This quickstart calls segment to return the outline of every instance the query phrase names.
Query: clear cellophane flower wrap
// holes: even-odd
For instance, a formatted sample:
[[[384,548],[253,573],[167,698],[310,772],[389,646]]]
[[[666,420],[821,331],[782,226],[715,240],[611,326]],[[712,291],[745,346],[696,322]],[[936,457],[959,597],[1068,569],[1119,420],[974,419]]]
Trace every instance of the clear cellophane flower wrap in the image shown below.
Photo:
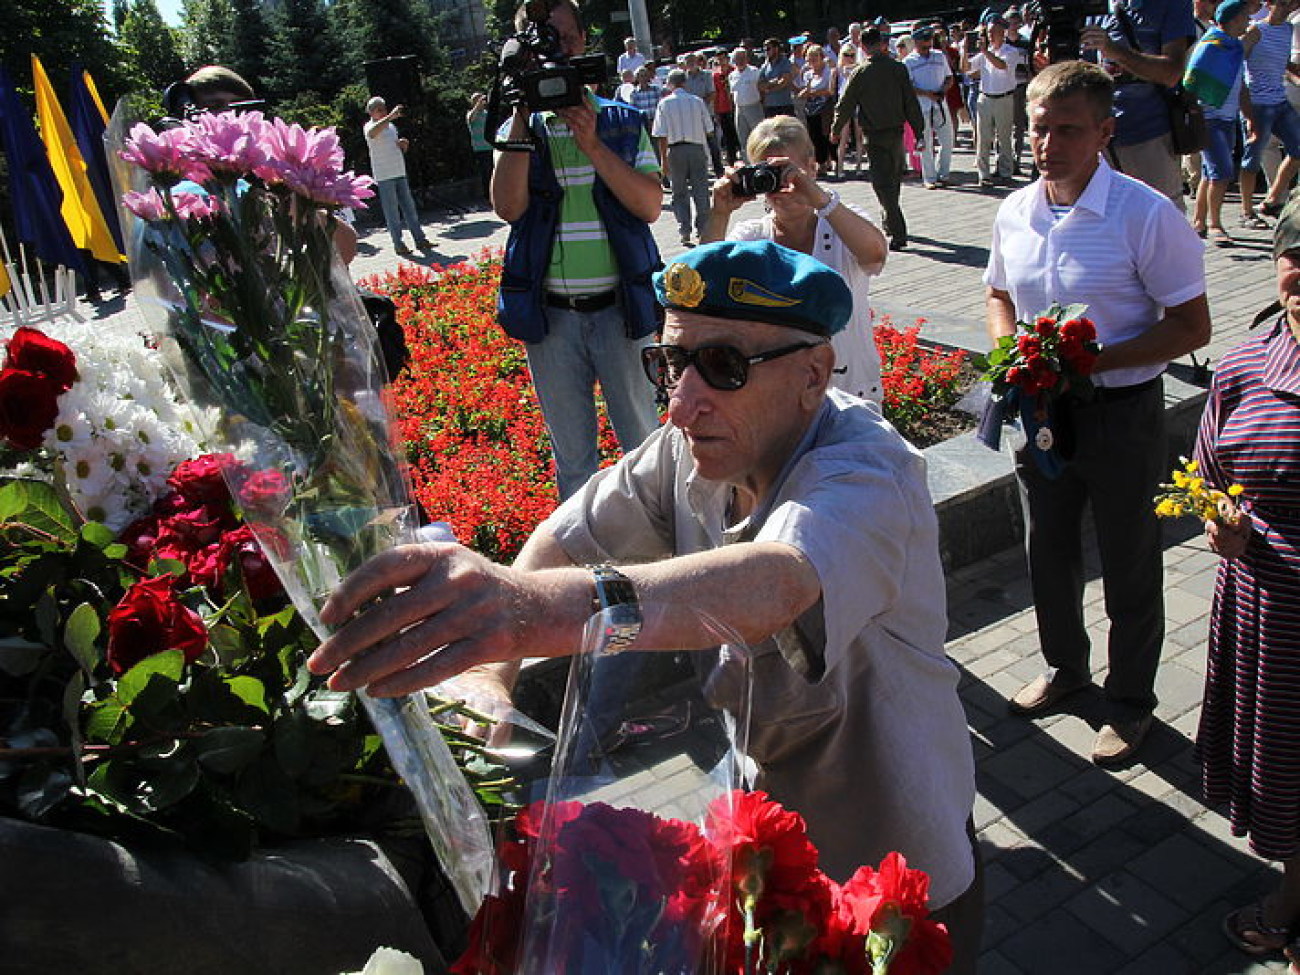
[[[333,130],[306,130],[256,113],[207,115],[158,133],[141,124],[128,129],[127,110],[118,106],[109,134],[137,307],[174,379],[209,426],[204,432],[211,448],[228,450],[240,463],[226,471],[232,493],[299,612],[321,638],[328,634],[317,612],[341,578],[382,550],[415,540],[416,520],[404,467],[391,439],[373,330],[333,242],[338,207],[360,205],[371,194],[368,179],[342,170],[343,154]],[[414,795],[433,847],[467,911],[474,912],[492,879],[493,853],[486,817],[431,719],[423,694],[390,700],[359,694],[398,771]]]
[[[724,971],[720,952],[726,940],[730,861],[713,850],[705,837],[709,821],[728,806],[742,784],[749,709],[749,653],[741,640],[715,621],[704,621],[719,643],[716,649],[691,652],[649,651],[608,652],[605,614],[596,615],[586,629],[583,652],[572,662],[549,778],[520,784],[522,810],[499,844],[500,885],[481,910],[470,932],[470,949],[453,971],[551,975],[560,971],[608,975],[693,975]],[[679,619],[689,608],[645,606],[646,616],[667,611]]]

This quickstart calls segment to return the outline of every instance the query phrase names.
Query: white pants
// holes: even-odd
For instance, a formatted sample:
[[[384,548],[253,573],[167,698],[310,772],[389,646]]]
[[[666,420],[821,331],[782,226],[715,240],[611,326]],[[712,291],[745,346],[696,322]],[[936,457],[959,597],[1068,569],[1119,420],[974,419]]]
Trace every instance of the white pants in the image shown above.
[[[1013,143],[1014,108],[1015,104],[1014,91],[998,97],[993,97],[981,92],[977,104],[977,168],[980,179],[987,179],[990,174],[988,157],[993,145],[995,130],[997,145],[997,176],[1011,177],[1014,166]]]
[[[917,150],[920,154],[922,179],[926,185],[934,183],[936,179],[945,180],[949,179],[955,130],[950,110],[945,101],[935,101],[925,98],[920,101],[926,129],[917,145]]]

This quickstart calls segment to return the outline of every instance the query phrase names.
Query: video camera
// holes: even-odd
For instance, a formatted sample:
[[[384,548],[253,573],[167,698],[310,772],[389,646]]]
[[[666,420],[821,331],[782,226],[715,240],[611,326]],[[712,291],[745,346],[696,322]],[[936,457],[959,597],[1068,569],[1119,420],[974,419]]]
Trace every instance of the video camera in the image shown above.
[[[1026,7],[1027,15],[1032,16],[1035,25],[1033,43],[1038,48],[1040,40],[1050,63],[1079,59],[1081,54],[1081,34],[1090,19],[1103,17],[1109,13],[1109,0],[1037,0]]]
[[[204,104],[204,100],[198,96],[193,86],[188,81],[177,81],[168,86],[163,93],[162,100],[165,116],[161,123],[164,128],[172,128],[183,122],[193,121],[202,115],[213,110],[211,106]],[[241,113],[254,110],[261,111],[266,110],[266,101],[261,99],[248,99],[226,103],[220,110]]]
[[[552,110],[581,104],[585,85],[603,83],[607,78],[606,62],[602,55],[567,56],[559,34],[549,21],[550,11],[544,0],[530,0],[525,7],[527,23],[524,28],[501,43],[496,75],[490,92],[485,126],[488,138],[498,149],[521,148],[516,144],[497,140],[496,134],[504,117],[503,106],[526,105],[531,112]]]

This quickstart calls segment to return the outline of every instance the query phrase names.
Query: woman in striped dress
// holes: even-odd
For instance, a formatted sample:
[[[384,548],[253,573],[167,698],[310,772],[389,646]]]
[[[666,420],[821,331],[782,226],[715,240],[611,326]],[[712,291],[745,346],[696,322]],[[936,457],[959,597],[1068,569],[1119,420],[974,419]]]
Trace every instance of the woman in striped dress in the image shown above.
[[[1283,864],[1281,886],[1258,903],[1235,910],[1224,919],[1224,931],[1239,948],[1255,956],[1278,952],[1300,933],[1300,203],[1291,202],[1277,225],[1274,246],[1281,317],[1224,356],[1216,373],[1198,435],[1196,457],[1208,481],[1225,492],[1232,483],[1245,488],[1239,500],[1243,515],[1236,524],[1206,523],[1209,546],[1221,556],[1211,617],[1205,695],[1197,738],[1206,802],[1226,805],[1233,834],[1246,835],[1255,854]]]

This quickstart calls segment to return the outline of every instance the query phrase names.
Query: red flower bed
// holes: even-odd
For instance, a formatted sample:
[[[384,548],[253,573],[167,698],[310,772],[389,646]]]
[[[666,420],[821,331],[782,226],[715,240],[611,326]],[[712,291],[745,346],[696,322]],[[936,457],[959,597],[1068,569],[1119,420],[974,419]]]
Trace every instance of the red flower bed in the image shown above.
[[[501,267],[500,251],[484,251],[465,263],[431,269],[403,262],[396,271],[365,279],[362,284],[393,298],[411,355],[409,366],[392,385],[392,412],[410,467],[415,496],[432,519],[450,522],[459,540],[494,560],[511,561],[536,526],[558,504],[549,439],[527,368],[524,345],[506,336],[495,320],[495,303]],[[874,328],[882,362],[885,415],[907,436],[935,410],[952,404],[960,393],[962,352],[935,352],[917,344],[921,322],[899,331],[885,316]],[[612,463],[621,452],[602,408],[600,415],[600,443],[605,463]]]

